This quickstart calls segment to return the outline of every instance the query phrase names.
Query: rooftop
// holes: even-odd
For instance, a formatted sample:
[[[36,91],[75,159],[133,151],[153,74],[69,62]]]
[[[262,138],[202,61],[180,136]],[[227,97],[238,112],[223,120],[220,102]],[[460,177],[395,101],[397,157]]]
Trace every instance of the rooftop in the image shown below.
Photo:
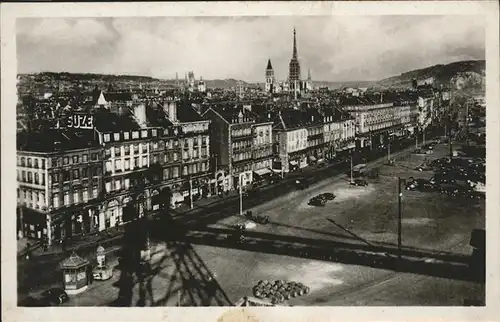
[[[77,131],[62,129],[49,129],[44,131],[34,132],[19,132],[17,135],[17,148],[19,151],[42,152],[48,153],[60,151],[75,150],[89,148],[97,148],[99,145],[98,139],[93,130],[83,130]]]

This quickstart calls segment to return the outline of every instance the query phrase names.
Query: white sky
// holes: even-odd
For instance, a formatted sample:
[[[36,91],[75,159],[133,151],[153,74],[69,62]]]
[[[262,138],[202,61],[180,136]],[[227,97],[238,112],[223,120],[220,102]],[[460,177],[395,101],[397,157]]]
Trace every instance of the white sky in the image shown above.
[[[54,18],[42,19],[26,18],[17,20],[17,50],[19,74],[43,71],[61,71],[144,75],[162,78],[174,78],[177,71],[182,79],[186,71],[193,70],[196,78],[213,79],[235,78],[250,81],[263,81],[268,58],[270,57],[278,79],[285,79],[292,52],[293,26],[297,29],[299,59],[304,79],[310,68],[313,80],[341,81],[360,80],[376,80],[414,69],[427,67],[434,64],[473,59],[484,59],[485,51],[484,20],[478,16],[278,16],[268,17],[197,17],[121,18],[76,18],[66,19]]]

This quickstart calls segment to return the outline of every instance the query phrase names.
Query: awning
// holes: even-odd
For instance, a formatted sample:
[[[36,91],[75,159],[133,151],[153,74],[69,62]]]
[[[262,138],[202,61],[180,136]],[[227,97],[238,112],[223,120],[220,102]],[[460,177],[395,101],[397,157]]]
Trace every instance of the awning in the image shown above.
[[[262,168],[264,169],[259,169],[254,171],[257,175],[261,176],[271,173],[271,170],[268,168]]]
[[[171,202],[175,203],[176,202],[180,202],[184,201],[184,196],[182,194],[178,192],[174,192],[172,195]]]
[[[298,164],[297,161],[290,161],[290,164],[295,166],[296,165]]]

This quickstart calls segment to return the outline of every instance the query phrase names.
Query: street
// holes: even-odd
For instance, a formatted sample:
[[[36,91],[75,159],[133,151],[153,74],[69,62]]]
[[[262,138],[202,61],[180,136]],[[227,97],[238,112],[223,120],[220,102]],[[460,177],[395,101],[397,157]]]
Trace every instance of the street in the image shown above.
[[[174,216],[177,223],[185,223],[182,238],[170,237],[168,233],[152,233],[153,248],[158,250],[152,261],[152,273],[144,279],[136,279],[131,285],[130,305],[152,306],[161,305],[229,305],[244,296],[250,296],[254,285],[260,280],[289,280],[301,282],[311,288],[311,294],[287,301],[288,305],[434,305],[462,305],[463,299],[484,300],[485,287],[468,274],[467,263],[471,250],[468,244],[471,229],[484,227],[484,202],[455,199],[433,192],[403,191],[402,207],[402,263],[396,263],[397,249],[397,177],[429,178],[433,173],[412,170],[426,158],[432,159],[447,155],[448,145],[437,145],[433,155],[395,154],[396,162],[394,166],[384,165],[387,159],[381,159],[371,165],[379,168],[379,178],[370,179],[367,187],[351,187],[345,174],[329,177],[305,190],[289,190],[287,194],[251,207],[253,200],[243,200],[243,208],[259,215],[269,215],[270,224],[259,225],[245,233],[246,241],[240,245],[230,241],[225,237],[233,233],[232,225],[246,221],[238,215],[239,204],[223,203],[195,219],[190,214]],[[87,292],[74,297],[67,305],[87,306],[111,305],[122,287],[118,282],[120,271],[116,269],[114,278],[105,282],[94,282]],[[337,197],[322,207],[307,206],[309,198],[324,192],[333,192]]]

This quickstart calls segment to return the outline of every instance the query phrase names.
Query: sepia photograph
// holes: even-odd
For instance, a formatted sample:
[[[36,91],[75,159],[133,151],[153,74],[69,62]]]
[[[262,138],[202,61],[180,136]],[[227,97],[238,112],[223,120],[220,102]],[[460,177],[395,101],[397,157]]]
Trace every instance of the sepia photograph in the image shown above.
[[[11,263],[16,278],[15,301],[19,308],[76,307],[255,307],[424,306],[485,307],[487,290],[486,249],[486,196],[492,197],[486,177],[487,135],[487,57],[487,21],[482,14],[336,14],[326,10],[324,14],[174,15],[115,16],[108,10],[94,16],[64,15],[16,17],[13,32],[15,61],[9,61],[15,93],[10,121],[15,150],[1,157],[14,159],[8,171],[17,176],[7,187],[2,179],[2,201],[6,188],[12,207],[8,208],[16,254]]]

